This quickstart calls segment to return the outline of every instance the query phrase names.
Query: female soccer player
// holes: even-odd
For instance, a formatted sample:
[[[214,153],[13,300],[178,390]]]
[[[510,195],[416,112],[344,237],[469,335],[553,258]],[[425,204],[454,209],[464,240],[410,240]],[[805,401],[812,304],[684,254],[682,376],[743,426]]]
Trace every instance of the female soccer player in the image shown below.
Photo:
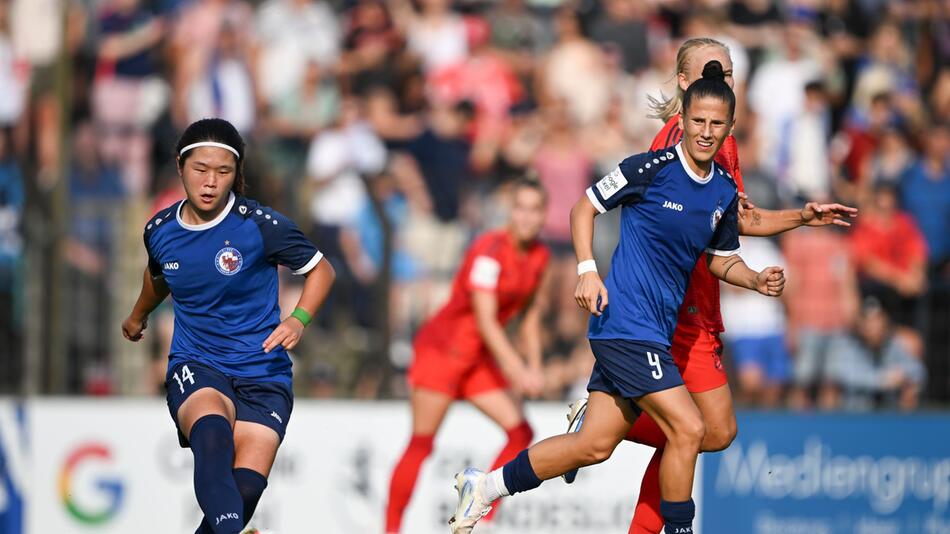
[[[719,306],[719,281],[708,271],[705,258],[700,258],[695,267],[679,313],[671,351],[686,387],[703,416],[707,431],[702,446],[702,452],[720,451],[728,447],[735,437],[737,428],[731,391],[721,362],[722,344],[719,337],[723,329]],[[651,150],[658,150],[678,144],[683,136],[680,118],[684,93],[690,84],[700,78],[705,65],[711,61],[717,61],[724,67],[725,81],[733,88],[732,63],[728,49],[722,42],[709,38],[696,38],[685,41],[677,55],[677,93],[672,97],[663,101],[651,99],[656,117],[667,121],[651,145]],[[850,225],[844,217],[854,217],[858,210],[838,204],[821,204],[810,202],[799,210],[767,210],[755,207],[751,204],[740,205],[739,230],[741,235],[758,236],[772,236],[801,226]],[[664,526],[659,512],[660,492],[658,473],[666,438],[657,423],[649,415],[638,418],[627,439],[655,447],[657,450],[644,475],[630,534],[658,534]],[[741,194],[743,186],[735,138],[729,134],[715,158],[716,163],[732,175]],[[574,402],[568,418],[574,430],[582,420],[585,401]],[[565,478],[572,482],[574,473],[568,473]]]
[[[540,288],[550,253],[538,238],[545,219],[547,197],[542,185],[537,181],[521,180],[514,185],[511,211],[506,228],[486,233],[471,245],[455,278],[450,299],[446,305],[420,329],[414,342],[415,356],[408,375],[411,389],[412,437],[392,476],[386,515],[386,532],[399,533],[404,511],[410,499],[422,463],[432,451],[434,436],[452,402],[457,399],[466,399],[506,431],[509,440],[493,464],[493,470],[507,462],[531,443],[533,431],[525,420],[518,398],[521,394],[532,396],[540,395],[543,382],[541,369]],[[521,312],[522,353],[505,332],[505,323]]]
[[[188,126],[177,144],[177,162],[187,198],[157,213],[147,224],[144,235],[148,261],[139,298],[122,327],[124,336],[131,341],[141,340],[148,316],[169,294],[174,298],[175,326],[165,385],[169,409],[183,447],[190,447],[194,456],[194,488],[204,519],[195,533],[238,534],[251,517],[262,494],[292,411],[291,362],[286,351],[293,348],[327,295],[334,278],[334,269],[290,219],[243,196],[245,144],[236,129],[223,119],[203,119]],[[287,319],[279,320],[277,264],[307,278],[297,307]]]
[[[580,277],[575,294],[576,303],[592,313],[588,335],[596,361],[588,387],[590,395],[583,426],[576,432],[549,438],[520,453],[514,460],[489,474],[470,468],[455,476],[460,502],[450,522],[454,533],[468,533],[497,498],[536,488],[541,482],[582,466],[604,461],[624,438],[641,410],[653,416],[668,439],[660,471],[663,517],[674,532],[690,533],[695,509],[691,497],[694,466],[705,431],[701,414],[689,395],[669,351],[677,314],[695,263],[706,250],[709,271],[721,280],[771,296],[781,295],[785,282],[781,267],[770,267],[758,273],[748,268],[738,255],[738,192],[734,180],[712,160],[733,127],[735,97],[718,62],[711,62],[698,80],[684,94],[680,126],[684,131],[684,140],[673,148],[631,156],[587,191],[587,196],[577,202],[571,212],[572,234]],[[621,205],[621,235],[605,285],[601,280],[592,257],[594,216]]]

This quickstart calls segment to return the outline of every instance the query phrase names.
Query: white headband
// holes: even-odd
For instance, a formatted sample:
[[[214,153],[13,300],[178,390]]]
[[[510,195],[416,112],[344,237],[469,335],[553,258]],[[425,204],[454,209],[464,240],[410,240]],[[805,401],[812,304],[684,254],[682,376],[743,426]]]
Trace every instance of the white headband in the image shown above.
[[[178,156],[184,155],[184,153],[192,149],[205,146],[214,147],[225,149],[233,153],[236,157],[240,159],[240,155],[238,151],[234,148],[226,144],[216,142],[208,141],[202,141],[204,142],[199,142],[188,145],[182,148]]]

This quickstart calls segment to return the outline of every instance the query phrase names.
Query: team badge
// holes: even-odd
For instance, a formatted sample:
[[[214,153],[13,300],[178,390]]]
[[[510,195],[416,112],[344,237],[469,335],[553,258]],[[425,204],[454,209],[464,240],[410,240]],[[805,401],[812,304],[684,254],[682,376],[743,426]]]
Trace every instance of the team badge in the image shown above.
[[[717,209],[713,213],[710,220],[711,230],[715,231],[717,227],[719,222],[721,219],[724,212],[721,207],[717,207]]]
[[[233,275],[239,272],[243,264],[243,258],[240,252],[236,249],[232,247],[227,246],[218,251],[215,257],[215,266],[220,273],[227,276]]]

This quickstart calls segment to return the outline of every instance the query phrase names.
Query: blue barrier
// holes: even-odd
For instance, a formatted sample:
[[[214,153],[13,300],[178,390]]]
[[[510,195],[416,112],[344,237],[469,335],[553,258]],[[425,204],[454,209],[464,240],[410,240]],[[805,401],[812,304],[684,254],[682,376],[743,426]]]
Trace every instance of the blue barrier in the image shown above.
[[[702,525],[704,534],[927,534],[950,533],[950,417],[943,415],[872,414],[864,415],[806,415],[745,413],[739,415],[739,436],[730,448],[721,453],[705,455],[703,461]]]

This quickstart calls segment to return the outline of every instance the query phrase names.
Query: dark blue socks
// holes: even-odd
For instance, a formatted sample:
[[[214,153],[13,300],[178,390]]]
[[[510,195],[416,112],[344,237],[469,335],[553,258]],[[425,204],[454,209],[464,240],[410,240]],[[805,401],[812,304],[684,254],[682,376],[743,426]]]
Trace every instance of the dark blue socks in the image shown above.
[[[255,511],[263,492],[267,488],[268,480],[261,474],[248,468],[237,468],[232,471],[239,492],[240,492],[243,502],[243,513],[245,526],[249,523]],[[195,534],[213,534],[213,530],[210,525],[207,518],[204,518]]]
[[[660,513],[664,520],[667,534],[692,534],[693,530],[692,525],[695,514],[695,505],[692,499],[687,501],[679,502],[660,501]]]
[[[268,483],[267,479],[261,474],[253,470],[245,468],[238,468],[233,470],[234,479],[243,501],[243,514],[245,525],[249,522],[255,511],[258,503]]]
[[[521,492],[528,491],[538,487],[542,482],[534,472],[529,460],[528,449],[525,449],[513,460],[504,465],[503,470],[503,477],[506,488],[511,495]]]
[[[234,441],[231,425],[225,417],[218,415],[208,415],[201,418],[193,424],[189,439],[194,458],[194,487],[199,506],[205,515],[210,531],[199,528],[198,533],[209,532],[216,534],[238,534],[244,527],[243,513],[244,503],[232,473],[232,466],[234,459]]]

